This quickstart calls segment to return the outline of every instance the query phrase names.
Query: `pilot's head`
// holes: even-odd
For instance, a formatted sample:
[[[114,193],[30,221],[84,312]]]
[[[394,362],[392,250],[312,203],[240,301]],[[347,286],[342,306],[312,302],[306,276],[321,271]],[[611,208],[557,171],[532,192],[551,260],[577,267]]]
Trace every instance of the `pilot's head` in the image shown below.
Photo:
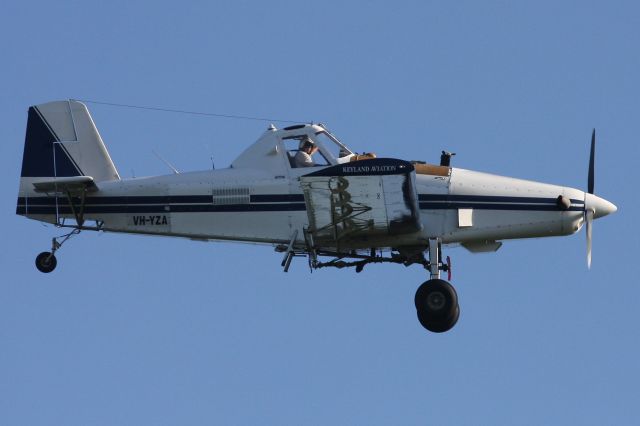
[[[314,150],[318,148],[310,138],[306,137],[301,140],[299,146],[299,150],[309,153]]]

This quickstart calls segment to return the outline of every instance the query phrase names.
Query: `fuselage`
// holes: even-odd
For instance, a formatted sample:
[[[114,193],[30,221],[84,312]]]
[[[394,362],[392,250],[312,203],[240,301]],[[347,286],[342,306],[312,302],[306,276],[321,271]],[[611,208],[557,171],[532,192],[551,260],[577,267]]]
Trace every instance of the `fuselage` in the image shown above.
[[[288,243],[294,230],[302,231],[309,223],[303,192],[294,178],[274,176],[264,171],[228,168],[224,169],[112,181],[101,184],[98,192],[87,195],[84,208],[85,219],[100,222],[104,231],[175,236],[206,240],[230,240],[274,244]],[[414,233],[361,240],[363,247],[394,247],[406,245],[422,245],[430,238],[438,237],[445,243],[477,242],[571,234],[579,230],[583,220],[585,194],[577,189],[499,176],[452,167],[448,176],[416,174],[416,181],[422,229]],[[71,207],[64,196],[52,197],[35,197],[19,200],[18,212],[34,219],[55,223],[62,217],[73,219]],[[568,208],[558,207],[559,195],[571,201]]]

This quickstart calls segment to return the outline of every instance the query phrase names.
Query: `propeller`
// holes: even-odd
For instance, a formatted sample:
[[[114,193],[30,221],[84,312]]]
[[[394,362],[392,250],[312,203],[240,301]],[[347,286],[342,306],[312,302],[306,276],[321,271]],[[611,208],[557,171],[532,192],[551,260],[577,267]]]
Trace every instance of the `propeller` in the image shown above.
[[[594,167],[595,145],[595,127],[592,133],[591,142],[590,155],[588,175],[588,193],[594,194]]]
[[[587,265],[590,270],[591,265],[592,255],[592,230],[593,230],[592,226],[594,214],[594,210],[585,210],[586,229],[587,247]]]
[[[587,246],[587,263],[589,270],[591,266],[592,252],[592,241],[593,221],[595,210],[592,206],[587,205],[589,198],[585,193],[585,209],[584,214],[585,214]],[[592,132],[590,154],[588,173],[588,194],[594,194],[594,174],[595,140],[595,127]]]

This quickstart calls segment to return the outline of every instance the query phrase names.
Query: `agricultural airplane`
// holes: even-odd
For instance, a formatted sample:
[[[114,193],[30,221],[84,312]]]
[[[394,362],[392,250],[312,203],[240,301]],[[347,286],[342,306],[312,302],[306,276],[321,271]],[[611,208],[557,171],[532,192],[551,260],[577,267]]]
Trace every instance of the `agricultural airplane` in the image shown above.
[[[85,105],[75,100],[49,102],[29,108],[16,214],[72,230],[63,236],[53,238],[51,251],[38,254],[35,267],[46,274],[54,270],[57,263],[55,254],[70,237],[86,230],[183,237],[199,240],[237,241],[268,244],[285,255],[281,265],[286,273],[294,256],[307,256],[311,269],[355,267],[357,273],[370,263],[422,264],[431,278],[418,287],[414,300],[420,325],[433,332],[446,332],[456,324],[460,311],[456,292],[449,282],[441,278],[441,272],[451,273],[450,259],[441,255],[442,245],[459,244],[472,252],[492,252],[500,248],[502,240],[567,235],[577,232],[586,223],[588,265],[591,261],[592,221],[616,211],[616,206],[594,194],[594,165],[595,129],[592,135],[587,192],[567,187],[487,174],[449,166],[451,154],[444,151],[439,165],[354,153],[321,124],[301,124],[278,129],[271,125],[259,139],[236,158],[229,168],[151,177],[121,179]]]

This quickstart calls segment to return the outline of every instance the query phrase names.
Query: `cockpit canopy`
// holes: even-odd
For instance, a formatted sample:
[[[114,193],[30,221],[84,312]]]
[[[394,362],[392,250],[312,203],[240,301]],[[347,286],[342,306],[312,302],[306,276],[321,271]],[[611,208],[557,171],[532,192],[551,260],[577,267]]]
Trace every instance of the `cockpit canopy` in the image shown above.
[[[334,165],[350,161],[355,154],[345,145],[338,140],[332,133],[321,124],[301,124],[283,128],[279,130],[272,126],[252,145],[243,152],[232,164],[232,168],[245,168],[262,169],[276,171],[282,171],[286,168],[295,168],[294,156],[300,151],[302,140],[310,139],[317,148],[317,153],[312,156],[317,167]]]

